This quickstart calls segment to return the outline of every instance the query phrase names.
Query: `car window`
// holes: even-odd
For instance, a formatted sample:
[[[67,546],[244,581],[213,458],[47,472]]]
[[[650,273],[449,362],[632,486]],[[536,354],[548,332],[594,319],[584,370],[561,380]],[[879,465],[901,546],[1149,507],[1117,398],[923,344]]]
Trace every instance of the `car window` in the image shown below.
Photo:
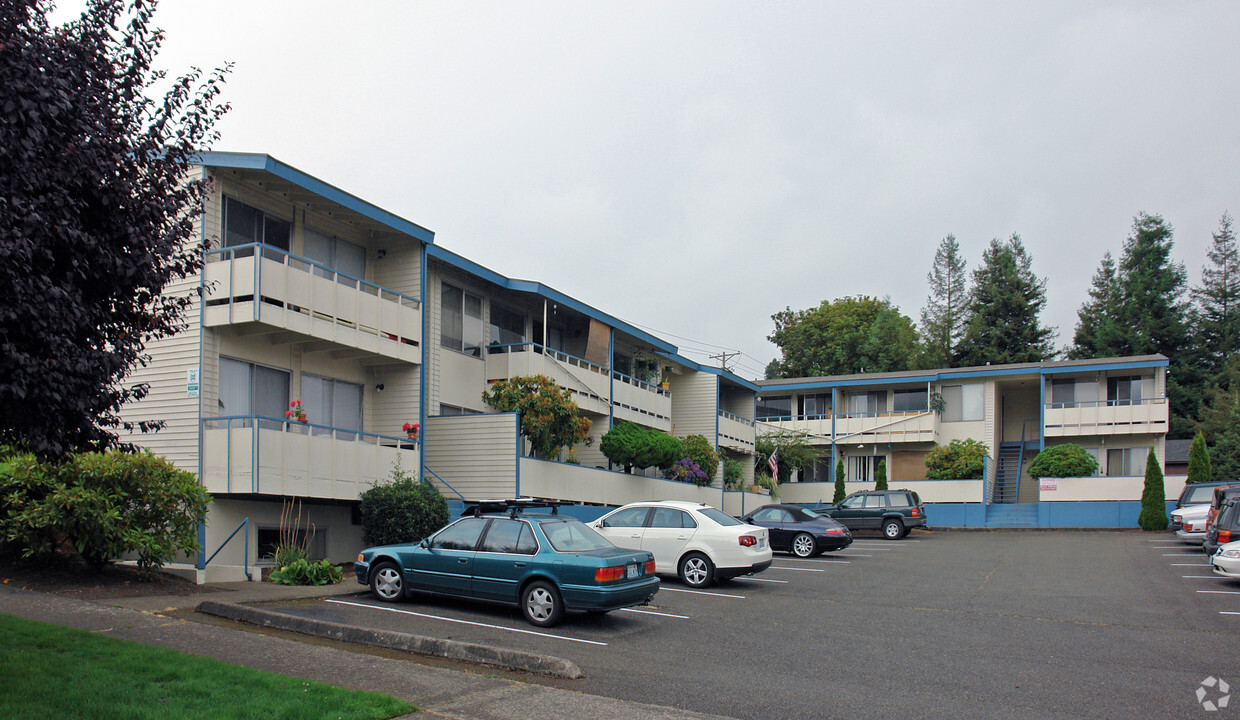
[[[851,508],[860,507],[864,506],[865,495],[860,495],[847,497],[840,503],[840,507]]]
[[[651,508],[643,506],[623,509],[616,512],[605,519],[604,526],[609,527],[642,527],[645,523],[646,518]]]
[[[536,543],[527,543],[525,552],[521,548],[521,540],[523,532],[533,539],[526,522],[509,519],[498,518],[493,520],[486,533],[480,550],[484,552],[533,554],[536,550]]]
[[[762,508],[755,512],[752,516],[754,520],[766,522],[778,522],[779,520],[780,508]]]
[[[866,497],[865,508],[880,508],[885,507],[885,498],[881,495],[868,495]]]
[[[698,513],[712,520],[722,526],[732,526],[745,524],[733,517],[724,513],[717,509],[712,507],[697,508]]]
[[[810,520],[821,517],[825,517],[822,514],[809,509],[804,508],[799,511],[804,517],[806,519],[810,519]]]
[[[909,498],[907,493],[897,492],[895,493],[887,494],[888,507],[907,507],[911,505]]]
[[[1194,487],[1190,486],[1185,492],[1181,501],[1184,504],[1199,504],[1210,503],[1213,492],[1213,487]]]
[[[687,513],[675,508],[671,508],[657,507],[654,511],[650,527],[669,528],[688,528],[696,527],[696,523],[691,519]]]
[[[463,519],[445,528],[434,536],[430,545],[432,548],[456,550],[472,550],[476,547],[479,536],[490,518],[475,518]]]
[[[575,552],[611,548],[615,546],[592,529],[574,519],[540,521],[539,525],[548,541],[558,552]]]
[[[531,555],[538,553],[538,544],[531,527],[527,524],[523,524],[522,530],[518,539],[516,553]]]

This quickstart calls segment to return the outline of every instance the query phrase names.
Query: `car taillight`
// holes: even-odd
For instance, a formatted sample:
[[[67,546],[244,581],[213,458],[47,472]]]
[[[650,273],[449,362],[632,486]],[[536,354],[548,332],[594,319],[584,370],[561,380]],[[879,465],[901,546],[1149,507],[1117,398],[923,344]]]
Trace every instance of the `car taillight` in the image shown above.
[[[1218,534],[1217,540],[1220,544],[1230,542],[1231,530],[1220,530]]]
[[[656,566],[655,562],[652,558],[645,563],[645,574],[650,575],[654,574],[656,571]]]
[[[919,511],[916,507],[911,510],[911,517],[918,517],[919,515]]]
[[[625,578],[625,566],[615,566],[596,569],[595,578],[596,582],[609,582]]]
[[[749,547],[753,546],[757,544],[757,540],[754,536],[750,535],[743,535],[738,538],[740,546]]]

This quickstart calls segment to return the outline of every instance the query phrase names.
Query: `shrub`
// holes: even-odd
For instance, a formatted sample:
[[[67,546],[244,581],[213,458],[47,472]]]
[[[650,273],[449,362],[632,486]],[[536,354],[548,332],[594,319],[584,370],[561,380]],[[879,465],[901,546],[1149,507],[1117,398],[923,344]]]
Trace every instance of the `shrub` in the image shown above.
[[[496,380],[482,394],[482,400],[499,411],[519,413],[521,432],[530,442],[532,451],[544,458],[557,458],[561,447],[569,447],[588,438],[591,425],[590,420],[579,415],[579,410],[568,391],[558,387],[553,379],[541,375]]]
[[[707,486],[711,484],[711,478],[705,474],[699,465],[688,458],[684,458],[675,462],[667,473],[666,478],[671,480],[694,483],[699,486]]]
[[[272,572],[270,580],[275,583],[289,585],[310,585],[317,586],[340,583],[343,579],[342,567],[333,565],[326,559],[312,562],[302,557]]]
[[[703,435],[688,435],[682,441],[684,456],[698,465],[707,478],[705,485],[709,485],[717,473],[719,464],[719,457],[715,449],[709,441]]]
[[[732,458],[724,458],[723,462],[724,470],[724,485],[726,490],[738,490],[742,491],[745,489],[744,468],[744,463],[739,460]]]
[[[1098,462],[1095,457],[1078,444],[1067,443],[1046,448],[1035,457],[1028,467],[1029,475],[1034,478],[1050,477],[1054,478],[1077,477],[1086,477],[1095,474],[1098,468]]]
[[[599,448],[611,462],[623,467],[626,473],[631,472],[634,467],[642,469],[653,466],[668,471],[677,460],[685,457],[683,446],[679,440],[658,430],[622,420],[602,436]]]
[[[179,555],[198,551],[197,530],[205,519],[209,496],[193,475],[150,453],[109,452],[76,454],[61,464],[39,464],[31,454],[6,458],[5,470],[0,473],[0,543],[9,551],[31,560],[46,561],[67,545],[95,570],[126,553],[136,553],[139,570],[146,577]]]
[[[888,486],[885,460],[880,460],[876,470],[876,490],[887,490]]]
[[[435,487],[429,483],[415,481],[407,472],[403,470],[398,456],[391,473],[389,483],[374,486],[361,494],[360,510],[364,541],[370,545],[384,545],[419,541],[445,525],[449,518],[447,503]]]
[[[1190,446],[1186,482],[1190,484],[1208,482],[1212,479],[1211,462],[1204,435],[1200,430],[1195,436]]]
[[[835,473],[834,494],[832,504],[839,504],[846,496],[844,461],[842,455],[837,461],[835,468]]]
[[[779,484],[767,473],[759,473],[755,479],[755,485],[769,490],[772,500],[778,501],[780,495]]]
[[[1143,530],[1152,531],[1158,531],[1165,530],[1168,524],[1168,519],[1166,513],[1164,477],[1153,448],[1151,446],[1147,459],[1144,485],[1141,502],[1141,509],[1138,520],[1138,524]]]
[[[983,475],[988,449],[985,444],[972,439],[954,440],[945,446],[939,444],[929,452],[925,460],[927,479],[981,479]]]

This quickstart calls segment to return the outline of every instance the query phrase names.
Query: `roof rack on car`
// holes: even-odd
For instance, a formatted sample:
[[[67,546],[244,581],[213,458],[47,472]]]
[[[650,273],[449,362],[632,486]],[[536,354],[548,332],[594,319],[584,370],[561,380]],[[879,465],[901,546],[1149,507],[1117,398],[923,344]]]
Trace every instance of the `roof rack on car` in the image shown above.
[[[472,515],[476,517],[486,513],[508,512],[510,517],[515,518],[518,513],[533,508],[550,508],[553,515],[558,515],[558,507],[562,505],[572,505],[572,502],[528,497],[521,498],[486,500],[479,501],[474,505],[465,509],[463,516]]]

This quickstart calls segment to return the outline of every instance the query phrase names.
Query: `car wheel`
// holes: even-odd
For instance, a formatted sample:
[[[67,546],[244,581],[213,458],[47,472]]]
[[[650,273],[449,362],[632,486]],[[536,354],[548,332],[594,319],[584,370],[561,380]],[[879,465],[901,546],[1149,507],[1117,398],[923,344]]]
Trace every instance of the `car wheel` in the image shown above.
[[[558,590],[550,583],[541,580],[530,583],[522,592],[521,608],[526,620],[537,627],[548,627],[558,623],[563,613],[563,606]]]
[[[397,602],[404,598],[403,578],[397,566],[388,560],[371,568],[370,587],[375,596],[379,599],[386,602]]]
[[[882,528],[883,536],[890,540],[897,540],[904,536],[904,525],[898,520],[893,518],[884,521]]]
[[[791,549],[793,554],[801,558],[807,558],[815,555],[816,544],[814,539],[810,534],[802,532],[797,534],[793,539],[791,543]]]
[[[715,569],[713,564],[708,557],[700,553],[694,552],[686,555],[681,559],[678,569],[679,576],[683,583],[691,587],[698,588],[711,585],[714,579]]]

